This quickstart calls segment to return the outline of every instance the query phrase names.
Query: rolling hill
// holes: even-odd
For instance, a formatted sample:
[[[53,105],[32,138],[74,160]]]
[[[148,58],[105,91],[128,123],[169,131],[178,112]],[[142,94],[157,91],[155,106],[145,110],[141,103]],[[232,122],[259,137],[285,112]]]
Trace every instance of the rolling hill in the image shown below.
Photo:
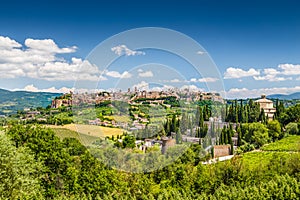
[[[47,107],[50,103],[51,104],[52,99],[63,94],[59,93],[38,92],[18,91],[12,91],[1,89],[0,90],[0,114],[2,115],[6,115],[15,113],[19,110],[24,110],[24,107],[25,108]]]
[[[300,99],[300,92],[295,92],[297,93],[288,94],[290,95],[280,94],[275,94],[267,96],[267,98],[272,99],[287,100],[289,100]]]

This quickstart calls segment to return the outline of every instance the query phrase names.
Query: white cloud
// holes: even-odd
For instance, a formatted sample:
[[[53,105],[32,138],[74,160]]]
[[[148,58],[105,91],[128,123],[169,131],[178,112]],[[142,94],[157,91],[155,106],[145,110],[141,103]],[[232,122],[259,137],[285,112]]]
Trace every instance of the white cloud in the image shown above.
[[[179,89],[183,90],[196,91],[194,92],[199,91],[205,91],[201,88],[199,88],[195,85],[184,85]]]
[[[136,84],[132,86],[133,89],[137,88],[139,90],[149,90],[149,83],[145,82],[146,81],[141,81],[141,82]]]
[[[169,85],[162,85],[160,88],[159,86],[151,88],[151,91],[165,91],[174,89],[174,87]]]
[[[111,50],[112,51],[119,56],[123,55],[130,56],[141,55],[145,55],[145,52],[141,51],[137,51],[129,49],[126,45],[117,45],[119,46],[112,47]]]
[[[276,69],[274,68],[267,68],[260,70],[256,70],[252,68],[247,71],[243,70],[239,68],[231,68],[233,67],[228,68],[224,74],[224,79],[242,78],[243,77],[251,76],[255,79],[253,80],[262,81],[277,82],[284,81],[293,80],[293,77],[290,76],[300,75],[300,65],[294,64],[280,64]],[[262,71],[262,74],[259,72]]]
[[[269,95],[274,94],[288,94],[300,91],[300,86],[297,86],[293,87],[282,87],[264,88],[255,89],[239,88],[233,88],[226,92],[226,98],[249,98],[260,97],[262,93],[263,94]]]
[[[190,82],[197,82],[197,79],[196,78],[192,78],[191,77]]]
[[[137,75],[139,75],[139,77],[153,77],[153,72],[151,71],[143,71],[145,72],[141,72]]]
[[[38,53],[40,52],[55,53],[72,53],[76,51],[77,47],[75,46],[68,48],[59,48],[55,42],[51,39],[42,39],[44,40],[34,39],[29,38],[25,40],[25,44],[29,49],[29,51],[34,51]]]
[[[273,68],[265,68],[264,70],[264,74],[271,75],[277,75],[281,73],[277,70]]]
[[[292,77],[278,77],[275,75],[268,75],[264,76],[253,76],[254,79],[260,81],[264,80],[272,82],[277,82],[289,80],[292,80]]]
[[[252,77],[256,80],[263,81],[278,82],[283,81],[292,80],[292,77],[277,76],[280,75],[297,75],[297,70],[299,70],[298,74],[299,73],[300,75],[300,68],[298,69],[297,69],[298,67],[293,65],[287,64],[283,65],[279,65],[278,68],[281,70],[279,70],[272,68],[265,68],[263,71],[264,76],[254,76]]]
[[[132,76],[132,74],[128,73],[130,72],[124,71],[122,74],[121,78],[131,78]]]
[[[115,78],[131,78],[132,76],[129,72],[125,71],[122,73],[122,74],[117,71],[107,71],[106,69],[105,74],[105,75]]]
[[[140,72],[143,72],[143,69],[139,69],[136,71]]]
[[[72,88],[65,87],[57,88],[53,87],[42,89],[37,88],[37,87],[32,84],[30,84],[21,89],[17,88],[12,90],[13,91],[23,91],[38,92],[42,92],[59,93],[69,93],[71,90],[74,93],[95,93],[104,91],[108,91],[109,90],[99,89],[92,89],[80,88],[76,88],[72,87]]]
[[[227,68],[225,73],[224,74],[224,79],[236,79],[244,77],[255,76],[259,76],[260,74],[260,72],[259,71],[254,69],[255,68],[251,68],[247,71],[243,70],[244,69],[230,67],[228,68]]]
[[[183,81],[179,81],[181,80],[175,78],[175,79],[170,80],[171,83],[179,83]]]
[[[191,77],[190,82],[201,82],[201,83],[216,82],[218,79],[219,81],[219,79],[211,77],[207,77],[205,78],[199,78],[201,79],[192,78]]]
[[[206,78],[201,78],[197,80],[200,82],[215,82],[219,80],[218,78],[208,77]]]
[[[59,93],[69,93],[70,91],[74,92],[75,88],[72,88],[62,87],[58,89],[57,89],[54,87],[52,87],[44,89],[39,89],[32,84],[26,86],[22,89],[15,89],[12,91],[23,91],[38,92],[42,92]]]
[[[284,75],[300,75],[300,65],[298,64],[281,64],[277,67],[283,71],[279,72]]]
[[[23,46],[17,42],[16,41],[11,39],[8,37],[6,37],[0,36],[0,49],[8,49],[19,48]]]
[[[72,53],[76,51],[76,46],[61,48],[51,39],[39,40],[32,39],[30,38],[25,40],[25,44],[24,46],[14,40],[7,37],[0,36],[0,78],[10,78],[27,77],[36,79],[40,79],[52,81],[86,80],[96,81],[105,80],[105,77],[100,76],[100,72],[97,66],[78,58],[73,58],[69,61],[64,60],[64,58],[56,56],[57,54]]]
[[[201,51],[197,51],[198,56],[199,55],[202,55],[206,53],[207,52]]]

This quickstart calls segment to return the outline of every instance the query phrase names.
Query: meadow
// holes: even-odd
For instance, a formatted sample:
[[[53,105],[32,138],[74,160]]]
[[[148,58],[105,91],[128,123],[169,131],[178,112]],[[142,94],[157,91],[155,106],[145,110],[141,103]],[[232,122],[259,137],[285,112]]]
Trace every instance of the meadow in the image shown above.
[[[281,152],[286,151],[291,151],[291,152],[295,151],[299,152],[300,150],[300,136],[298,135],[291,135],[287,137],[273,143],[268,144],[262,147],[262,150],[265,151],[279,151]]]
[[[53,129],[65,129],[70,130],[77,133],[83,134],[89,136],[100,138],[104,138],[108,136],[109,137],[113,136],[122,135],[124,130],[119,128],[113,128],[100,126],[94,125],[76,124],[68,124],[66,125],[61,126],[51,125],[46,125],[49,127]]]
[[[244,164],[249,167],[249,170],[253,169],[257,169],[261,168],[262,169],[267,167],[268,168],[274,167],[276,166],[271,166],[275,163],[280,163],[284,164],[286,160],[294,156],[299,156],[299,152],[300,148],[300,136],[298,135],[291,135],[287,137],[275,142],[268,144],[264,146],[259,150],[254,151],[246,153],[241,156]]]
[[[99,138],[94,136],[91,136],[84,134],[79,133],[75,131],[64,128],[52,128],[52,129],[55,133],[60,139],[69,138],[74,138],[78,140],[81,144],[86,145],[84,146],[90,145]]]

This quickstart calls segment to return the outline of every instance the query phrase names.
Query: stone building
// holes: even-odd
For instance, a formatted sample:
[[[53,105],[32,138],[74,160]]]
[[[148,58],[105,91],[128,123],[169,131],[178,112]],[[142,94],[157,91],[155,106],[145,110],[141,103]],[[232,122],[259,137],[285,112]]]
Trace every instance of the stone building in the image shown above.
[[[267,96],[263,94],[262,96],[261,94],[261,99],[256,100],[255,102],[259,104],[260,105],[260,109],[263,109],[266,116],[269,120],[272,120],[276,111],[276,108],[273,107],[273,102],[265,97]]]
[[[214,148],[214,158],[216,158],[230,155],[231,151],[231,145],[216,145],[212,148]]]
[[[175,146],[176,142],[175,139],[167,137],[163,137],[161,138],[162,144],[162,148],[161,150],[162,154],[165,154],[166,152],[169,147]]]

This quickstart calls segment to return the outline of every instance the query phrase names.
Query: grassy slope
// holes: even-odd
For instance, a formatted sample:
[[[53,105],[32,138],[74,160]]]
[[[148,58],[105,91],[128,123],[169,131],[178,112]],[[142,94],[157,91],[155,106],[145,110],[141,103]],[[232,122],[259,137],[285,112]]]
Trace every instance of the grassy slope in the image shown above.
[[[243,162],[247,167],[249,170],[259,168],[263,169],[264,168],[273,163],[272,160],[279,160],[283,161],[290,157],[294,153],[284,152],[250,152],[243,154],[242,157]]]
[[[287,137],[273,143],[271,143],[263,147],[262,148],[263,151],[300,151],[300,136],[298,135],[291,135]]]
[[[62,139],[67,138],[74,138],[78,140],[84,145],[89,145],[93,143],[94,141],[98,139],[98,137],[91,136],[79,133],[75,131],[70,130],[65,128],[53,128],[52,126],[52,129],[56,134],[58,137]]]
[[[283,139],[267,145],[262,148],[262,151],[255,151],[246,153],[242,155],[243,162],[248,166],[250,170],[254,168],[264,168],[273,164],[272,160],[281,160],[282,162],[296,153],[294,152],[299,152],[300,136],[296,136],[292,135],[294,136],[289,136]]]

